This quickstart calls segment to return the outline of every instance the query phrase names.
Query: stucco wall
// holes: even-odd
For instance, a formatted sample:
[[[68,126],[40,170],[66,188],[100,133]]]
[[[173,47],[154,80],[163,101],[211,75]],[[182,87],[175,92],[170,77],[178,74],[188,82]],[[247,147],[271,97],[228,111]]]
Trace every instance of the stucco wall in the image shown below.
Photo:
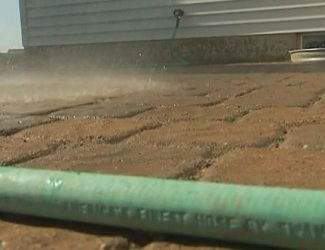
[[[174,40],[173,47],[177,55],[189,61],[191,65],[204,64],[235,63],[244,62],[259,62],[282,61],[289,59],[288,51],[297,47],[297,34],[287,35],[269,35],[237,37],[202,38],[184,39]],[[74,65],[115,66],[113,65],[128,66],[134,66],[162,64],[173,62],[170,51],[170,41],[147,41],[143,42],[127,42],[87,45],[54,46],[33,48],[28,49],[31,55],[36,55],[45,62],[58,63],[62,63]]]

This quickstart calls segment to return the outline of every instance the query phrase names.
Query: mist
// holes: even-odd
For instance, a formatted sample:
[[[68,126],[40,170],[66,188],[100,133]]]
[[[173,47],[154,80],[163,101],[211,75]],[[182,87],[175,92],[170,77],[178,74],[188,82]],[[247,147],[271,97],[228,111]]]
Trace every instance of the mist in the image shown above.
[[[156,90],[161,90],[167,87],[152,78],[152,74],[138,72],[126,70],[120,72],[111,70],[63,70],[41,71],[34,70],[32,71],[11,70],[0,73],[0,103],[23,102],[33,102],[51,100],[73,100],[85,97],[109,97],[119,95],[128,94],[141,91]]]

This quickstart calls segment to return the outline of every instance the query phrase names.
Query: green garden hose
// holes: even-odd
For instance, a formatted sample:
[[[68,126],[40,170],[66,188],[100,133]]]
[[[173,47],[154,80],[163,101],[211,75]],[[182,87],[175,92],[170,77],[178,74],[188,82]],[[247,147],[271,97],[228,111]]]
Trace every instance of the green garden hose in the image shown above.
[[[72,221],[76,221],[163,233],[185,235],[237,242],[298,249],[325,250],[325,191],[298,190],[279,188],[256,187],[198,182],[188,182],[138,177],[118,176],[84,173],[66,172],[6,167],[0,167],[0,211]]]
[[[189,65],[189,62],[183,58],[179,57],[176,53],[173,44],[174,46],[174,41],[176,37],[176,35],[180,25],[181,18],[184,14],[183,10],[179,9],[175,9],[177,10],[174,10],[174,15],[176,18],[176,23],[172,36],[170,40],[170,54],[174,61],[170,64],[168,65],[175,65],[184,66]]]
[[[166,67],[171,66],[169,67],[178,66],[186,66],[190,64],[190,62],[183,58],[177,55],[176,50],[175,52],[174,44],[178,30],[179,30],[181,18],[183,17],[184,13],[184,11],[180,9],[175,9],[174,11],[174,15],[176,19],[176,23],[171,37],[169,40],[169,51],[172,62],[160,63],[145,64],[140,66],[137,62],[137,68],[150,68],[155,67],[153,68],[160,67]]]

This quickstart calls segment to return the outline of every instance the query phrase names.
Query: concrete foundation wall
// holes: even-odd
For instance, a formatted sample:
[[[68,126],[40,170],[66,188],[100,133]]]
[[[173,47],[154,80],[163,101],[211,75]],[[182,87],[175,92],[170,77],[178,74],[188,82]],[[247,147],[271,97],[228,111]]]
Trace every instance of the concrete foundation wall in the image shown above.
[[[192,65],[249,62],[259,62],[282,61],[289,60],[288,50],[297,48],[298,44],[297,34],[289,34],[287,35],[263,35],[257,36],[235,37],[200,38],[175,40],[172,44],[168,41],[125,42],[87,45],[54,46],[46,47],[39,47],[27,49],[30,55],[35,55],[43,61],[55,63],[68,63],[76,65],[116,66],[135,66],[163,64],[168,64],[176,61],[171,55],[171,47],[172,45],[174,53],[188,61]]]

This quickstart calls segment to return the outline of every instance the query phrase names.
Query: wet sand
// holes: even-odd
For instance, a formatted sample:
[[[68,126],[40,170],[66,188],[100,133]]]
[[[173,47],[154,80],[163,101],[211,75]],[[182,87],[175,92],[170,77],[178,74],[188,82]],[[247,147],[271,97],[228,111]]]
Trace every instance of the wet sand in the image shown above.
[[[215,66],[160,70],[128,71],[112,72],[106,71],[62,72],[3,72],[0,77],[0,131],[1,165],[13,165],[30,168],[82,171],[200,181],[321,189],[325,189],[325,142],[324,138],[325,124],[325,74],[319,67],[270,64],[266,65],[249,65]],[[155,234],[75,223],[60,222],[5,214],[0,214],[0,249],[234,249],[267,249],[204,240]]]

